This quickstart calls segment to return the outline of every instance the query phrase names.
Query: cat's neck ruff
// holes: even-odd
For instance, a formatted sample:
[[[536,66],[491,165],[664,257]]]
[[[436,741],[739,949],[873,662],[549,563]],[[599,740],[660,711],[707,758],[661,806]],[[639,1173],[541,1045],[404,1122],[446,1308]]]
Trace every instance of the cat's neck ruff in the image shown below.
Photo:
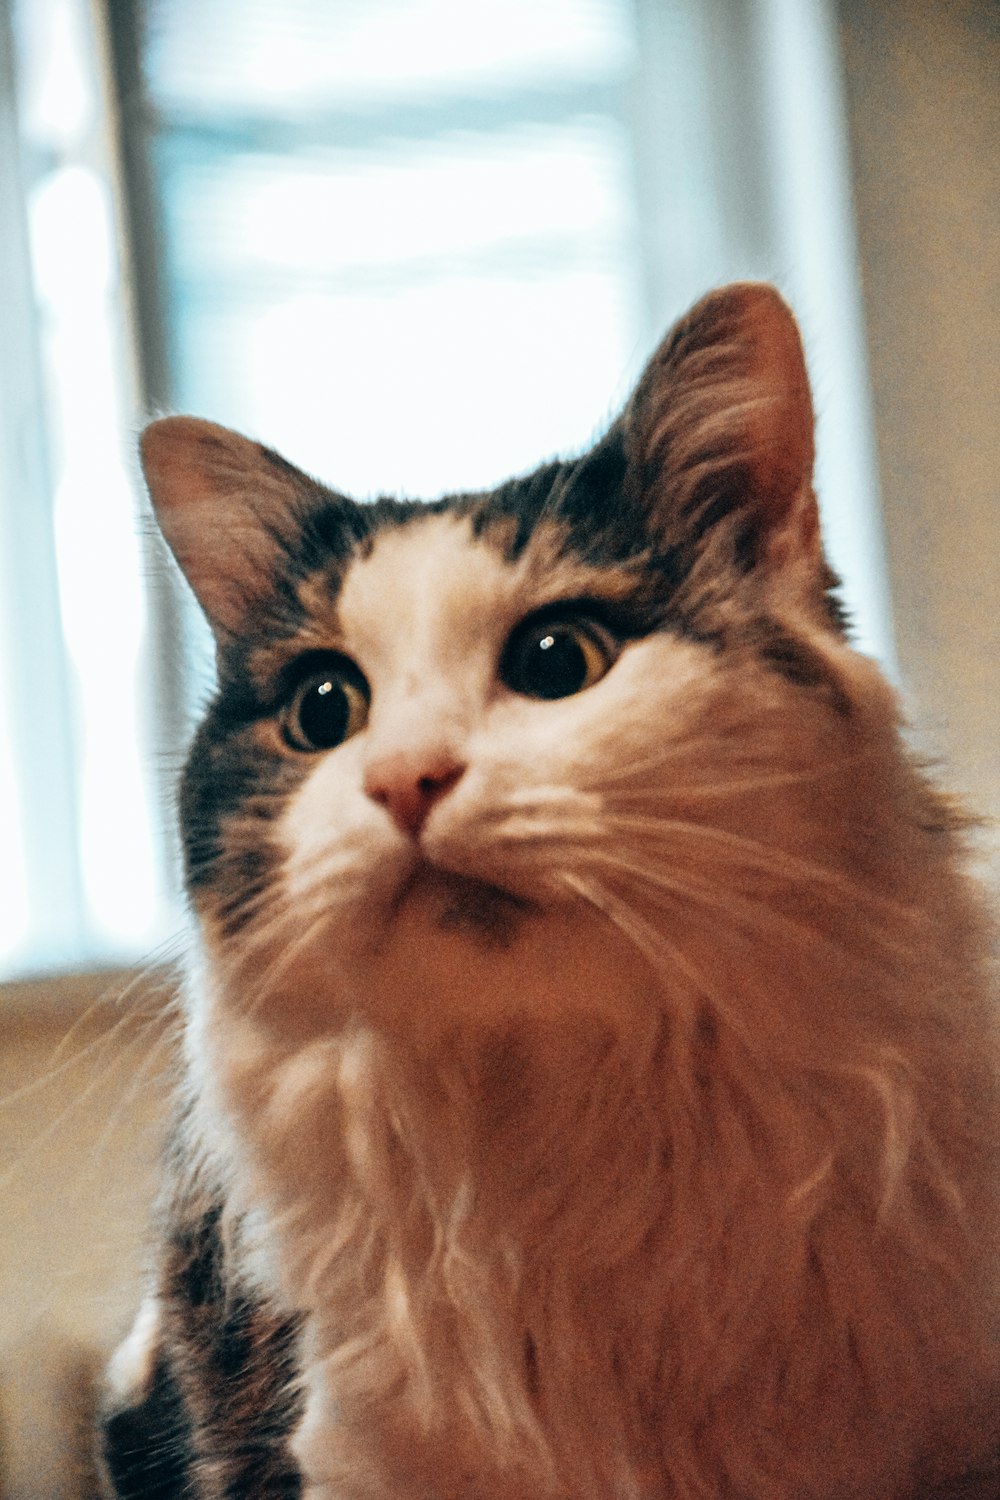
[[[388,1030],[357,1018],[337,1035],[281,1040],[261,1017],[247,1016],[199,1039],[229,1120],[238,1120],[233,1201],[267,1205],[278,1243],[281,1295],[308,1312],[317,1378],[297,1445],[309,1471],[335,1461],[330,1486],[349,1481],[372,1426],[381,1433],[384,1494],[426,1465],[438,1484],[454,1472],[487,1476],[483,1493],[519,1496],[548,1476],[573,1474],[574,1495],[643,1495],[642,1472],[660,1473],[656,1434],[732,1402],[718,1464],[737,1467],[760,1440],[745,1422],[791,1437],[780,1389],[789,1381],[841,1389],[851,1416],[849,1441],[836,1435],[844,1410],[820,1433],[848,1474],[907,1412],[939,1408],[939,1384],[971,1357],[991,1367],[992,1349],[968,1345],[947,1267],[967,1252],[960,1190],[924,1132],[929,1103],[887,1028],[882,1046],[843,1043],[864,962],[877,974],[887,1018],[905,1013],[918,975],[950,979],[930,947],[922,955],[910,930],[890,957],[878,923],[869,949],[856,922],[856,964],[832,963],[809,1002],[829,1015],[836,1055],[797,1054],[794,1036],[803,948],[796,930],[755,973],[734,977],[731,954],[706,939],[697,953],[668,976],[605,943],[608,997],[580,1008],[567,972],[558,1010],[550,971],[534,1012],[528,966],[517,960],[523,929],[506,950],[522,979],[518,992],[457,1024],[423,1029],[420,964],[392,970],[397,1019]],[[869,1367],[864,1386],[891,1378],[899,1411],[874,1415],[850,1390],[858,1357]],[[937,1328],[934,1374],[915,1361],[911,1329],[929,1319]],[[802,1475],[770,1479],[768,1494],[798,1496]],[[726,997],[734,1017],[754,1007],[762,1032],[726,1023]],[[631,962],[635,990],[623,1005],[623,962]],[[817,1286],[841,1286],[818,1315]],[[457,928],[448,941],[477,947],[476,935]],[[581,973],[594,985],[594,955],[585,952]],[[372,1392],[394,1392],[384,1409]],[[696,1462],[678,1449],[670,1463]]]

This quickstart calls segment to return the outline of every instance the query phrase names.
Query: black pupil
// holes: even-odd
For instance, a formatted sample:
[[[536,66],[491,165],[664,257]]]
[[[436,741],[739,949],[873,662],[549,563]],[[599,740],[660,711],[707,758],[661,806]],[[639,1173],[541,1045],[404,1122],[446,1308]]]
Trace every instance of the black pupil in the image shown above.
[[[331,748],[342,743],[347,734],[350,715],[350,704],[343,685],[332,677],[326,677],[302,692],[298,713],[299,727],[304,739],[317,748]]]
[[[556,699],[577,693],[584,687],[587,677],[587,662],[579,643],[571,633],[560,627],[547,628],[543,627],[535,630],[526,642],[521,655],[520,690],[544,699]]]

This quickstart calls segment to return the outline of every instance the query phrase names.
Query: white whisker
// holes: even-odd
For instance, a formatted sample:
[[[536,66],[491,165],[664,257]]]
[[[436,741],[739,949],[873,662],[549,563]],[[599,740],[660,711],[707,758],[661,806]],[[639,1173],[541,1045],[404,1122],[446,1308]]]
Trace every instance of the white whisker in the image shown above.
[[[293,908],[272,897],[267,921],[246,927],[240,947],[228,960],[222,960],[222,978],[228,994],[238,996],[241,1013],[251,1017],[274,993],[296,962],[313,944],[326,925],[327,917],[325,906],[316,902],[312,911]]]
[[[821,888],[861,905],[869,912],[876,909],[892,922],[914,923],[927,919],[918,909],[886,896],[872,886],[852,879],[843,872],[775,845],[730,830],[683,819],[628,816],[609,811],[605,819],[608,834],[618,832],[641,835],[644,845],[676,860],[679,845],[686,838],[702,845],[714,845],[727,856],[735,856],[736,868],[733,872],[758,874],[793,882],[802,887]],[[727,858],[727,865],[731,870],[733,861]],[[700,850],[695,857],[703,861]]]
[[[753,746],[753,726],[749,726],[744,742],[737,747],[717,736],[694,736],[666,743],[647,755],[630,757],[617,756],[614,765],[580,771],[577,782],[582,791],[613,792],[616,796],[656,797],[677,792],[686,799],[713,799],[761,789],[811,785],[871,763],[875,753],[867,748],[809,765],[778,769],[746,747]],[[678,782],[673,774],[668,784],[648,784],[662,771],[676,772],[678,766],[684,767],[685,776]],[[710,768],[717,780],[706,780],[706,768]],[[635,781],[636,787],[621,790],[623,784]]]
[[[629,860],[608,850],[595,849],[588,851],[585,862],[639,882],[648,899],[670,900],[669,910],[732,944],[739,938],[744,946],[747,963],[762,962],[766,954],[753,952],[753,944],[767,935],[778,947],[783,942],[793,942],[800,954],[813,955],[823,950],[865,966],[873,966],[875,956],[870,945],[876,944],[883,958],[908,957],[912,948],[893,934],[891,928],[868,925],[865,930],[866,942],[856,953],[849,940],[854,927],[847,921],[854,909],[851,904],[810,913],[808,919],[770,900],[755,899],[735,886],[730,870],[724,882],[701,878],[686,870],[679,874],[665,872],[658,865]],[[785,894],[793,896],[795,887],[787,885]],[[842,918],[834,923],[829,919],[837,913]]]
[[[694,995],[711,1001],[718,1013],[744,1041],[752,1044],[755,1040],[741,1018],[676,944],[643,918],[599,881],[587,879],[575,871],[563,871],[560,876],[562,884],[605,915],[659,971],[668,974],[671,968],[683,979]]]
[[[139,1050],[146,1062],[173,1037],[164,1016],[144,1017],[136,1034],[122,1044],[119,1025],[78,1056],[82,1058],[95,1051],[101,1059],[101,1065],[89,1075],[87,1082],[55,1117],[26,1144],[0,1178],[0,1191],[6,1190],[84,1105],[103,1092],[108,1085]],[[9,1096],[5,1103],[14,1103],[15,1099],[48,1087],[52,1076],[44,1076],[18,1096]],[[69,1059],[65,1067],[77,1060]]]

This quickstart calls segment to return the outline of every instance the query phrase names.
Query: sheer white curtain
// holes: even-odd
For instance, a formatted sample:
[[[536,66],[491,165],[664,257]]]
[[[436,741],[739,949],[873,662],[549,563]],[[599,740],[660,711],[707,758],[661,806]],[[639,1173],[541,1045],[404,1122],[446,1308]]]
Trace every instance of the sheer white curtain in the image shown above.
[[[0,972],[135,959],[177,926],[165,828],[182,721],[210,680],[204,639],[186,608],[176,615],[142,531],[129,452],[144,403],[194,411],[252,432],[359,497],[381,491],[426,495],[488,484],[554,453],[585,446],[615,410],[667,322],[711,284],[744,274],[775,278],[800,308],[820,396],[821,478],[828,536],[865,644],[891,660],[869,431],[835,41],[822,0],[337,0],[108,0],[96,33],[87,0],[0,0],[7,37],[0,142],[6,344],[0,352],[3,534],[0,540]]]

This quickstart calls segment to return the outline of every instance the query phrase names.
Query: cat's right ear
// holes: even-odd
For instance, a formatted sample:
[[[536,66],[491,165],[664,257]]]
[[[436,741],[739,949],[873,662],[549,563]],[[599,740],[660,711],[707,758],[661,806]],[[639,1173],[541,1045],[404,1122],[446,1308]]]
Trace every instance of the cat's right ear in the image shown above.
[[[640,486],[662,541],[701,544],[722,533],[746,566],[796,581],[804,593],[821,597],[830,580],[822,559],[819,516],[813,488],[813,412],[803,346],[793,313],[774,288],[765,283],[737,283],[710,293],[675,326],[650,360],[625,415],[626,443]]]
[[[270,451],[232,431],[200,419],[177,415],[154,421],[144,431],[139,442],[142,465],[158,524],[220,643],[240,633],[246,619],[273,591],[283,551],[282,538],[294,530],[299,485],[305,478]]]

